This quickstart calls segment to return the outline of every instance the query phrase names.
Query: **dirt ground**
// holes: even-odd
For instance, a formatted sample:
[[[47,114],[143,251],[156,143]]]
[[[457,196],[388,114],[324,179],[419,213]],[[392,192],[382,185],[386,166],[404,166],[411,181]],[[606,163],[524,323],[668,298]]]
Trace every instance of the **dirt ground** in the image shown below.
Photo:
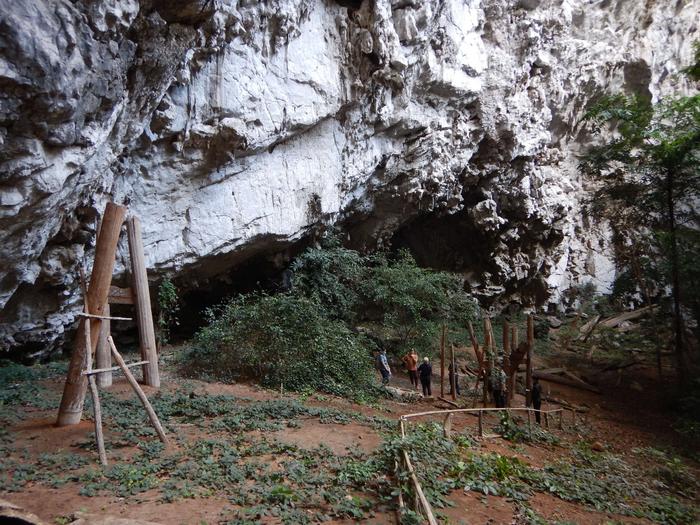
[[[4,492],[0,497],[31,511],[49,523],[69,523],[69,517],[77,515],[98,516],[110,515],[151,521],[163,524],[203,524],[226,523],[225,515],[234,507],[230,500],[213,493],[207,496],[164,502],[153,489],[128,497],[80,495],[78,483],[69,483],[53,488],[42,483],[28,483],[21,492]],[[664,410],[663,401],[653,397],[649,388],[643,391],[612,385],[602,385],[604,394],[600,395],[543,382],[545,394],[587,408],[587,440],[599,443],[603,449],[616,452],[633,462],[644,461],[630,451],[642,447],[676,446],[678,439],[672,428],[672,421]],[[38,457],[45,453],[69,452],[83,456],[92,465],[95,461],[94,452],[85,445],[92,440],[93,425],[89,420],[69,427],[55,427],[55,409],[24,408],[19,416],[21,420],[9,428],[9,435],[25,457]],[[345,424],[320,423],[316,418],[302,419],[298,426],[268,431],[256,431],[252,433],[274,441],[310,450],[324,444],[334,455],[343,456],[354,450],[370,453],[382,444],[383,437],[380,431],[356,420]],[[483,524],[527,523],[518,516],[518,506],[505,498],[458,490],[449,495],[450,506],[438,511],[444,523]],[[616,514],[596,512],[582,505],[564,501],[551,495],[537,493],[531,501],[532,508],[548,522],[592,524],[607,523],[650,523],[644,520],[627,518]],[[378,406],[356,405],[346,400],[324,396],[305,400],[309,406],[330,407],[354,412],[369,417],[376,416],[396,420],[400,415],[447,406],[436,400],[424,400],[411,404],[385,400]],[[524,443],[517,446],[500,438],[492,438],[481,442],[482,450],[520,459],[529,465],[539,468],[556,459],[566,457],[566,447]],[[299,397],[244,384],[234,385],[188,381],[188,385],[201,395],[232,395],[238,398],[261,401]],[[193,425],[181,424],[175,427],[185,442],[191,443],[217,436],[209,430],[205,434]],[[396,513],[379,505],[376,514],[363,523],[396,523]],[[476,429],[477,419],[468,415],[458,415],[454,420],[455,430]],[[124,446],[110,451],[110,460],[114,463],[137,452],[135,447]],[[110,392],[121,397],[133,395],[124,380],[117,378]],[[570,421],[565,421],[565,430],[559,434],[564,443],[573,443],[580,438],[576,429],[567,429]],[[171,372],[164,374],[164,389],[177,389],[181,380]],[[59,396],[62,386],[61,378],[54,378],[42,383],[48,390]],[[260,456],[275,470],[283,470],[280,456]],[[395,385],[410,387],[407,380],[400,371],[392,380]],[[274,516],[260,519],[259,523],[280,523],[279,519]],[[109,422],[105,420],[107,440],[111,439]],[[516,396],[514,406],[523,405],[522,396]],[[544,404],[543,409],[556,408],[556,404]],[[327,521],[333,523],[349,523],[349,520]]]

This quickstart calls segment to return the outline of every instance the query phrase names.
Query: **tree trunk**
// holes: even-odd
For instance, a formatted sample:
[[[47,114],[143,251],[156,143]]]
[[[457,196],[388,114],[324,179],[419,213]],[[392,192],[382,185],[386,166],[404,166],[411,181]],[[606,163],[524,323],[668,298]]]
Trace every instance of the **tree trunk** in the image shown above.
[[[668,169],[666,178],[667,186],[667,207],[669,227],[669,232],[671,244],[671,264],[672,290],[674,309],[675,354],[677,359],[678,377],[681,384],[685,383],[687,379],[683,343],[683,326],[681,314],[679,263],[674,197],[673,193],[674,189],[674,173],[672,169]]]

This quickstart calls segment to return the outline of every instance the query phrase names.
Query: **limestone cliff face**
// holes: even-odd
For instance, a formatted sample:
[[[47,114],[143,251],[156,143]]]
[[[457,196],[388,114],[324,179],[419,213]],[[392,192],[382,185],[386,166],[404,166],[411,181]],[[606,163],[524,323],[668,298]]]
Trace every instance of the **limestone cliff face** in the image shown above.
[[[41,351],[60,345],[77,312],[76,268],[89,255],[99,214],[109,199],[125,204],[142,219],[149,271],[210,276],[226,272],[254,253],[273,253],[305,237],[319,223],[341,225],[353,246],[409,246],[423,263],[463,271],[478,294],[544,301],[574,283],[593,280],[604,289],[613,277],[602,227],[581,211],[586,186],[576,170],[576,156],[589,140],[579,123],[589,101],[609,89],[642,89],[655,96],[684,88],[676,73],[690,58],[700,10],[699,0],[371,0],[357,1],[304,0],[0,0],[0,299],[2,348]]]

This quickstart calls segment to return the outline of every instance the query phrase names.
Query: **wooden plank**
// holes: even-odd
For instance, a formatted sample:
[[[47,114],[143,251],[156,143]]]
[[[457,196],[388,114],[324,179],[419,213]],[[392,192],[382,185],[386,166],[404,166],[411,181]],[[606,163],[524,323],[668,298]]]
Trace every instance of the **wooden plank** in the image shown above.
[[[168,440],[155,412],[145,394],[124,361],[122,357],[118,352],[111,336],[109,336],[108,340],[112,353],[114,359],[118,364],[122,370],[133,389],[136,393],[145,409],[150,420],[155,429],[158,434],[160,439],[163,443],[167,444]]]
[[[87,370],[83,371],[83,375],[92,375],[121,370],[121,366],[114,366],[114,367],[95,369],[88,371]],[[127,368],[131,368],[136,366],[140,366],[148,362],[142,361],[131,363],[126,364]]]
[[[111,323],[110,319],[103,319],[102,321],[97,344],[95,362],[97,369],[105,369],[105,371],[97,375],[96,380],[97,385],[101,388],[109,388],[112,384],[112,375],[111,371],[106,371],[112,369],[112,364],[111,353],[107,339],[111,332]],[[108,317],[111,315],[109,303],[105,305],[104,313]]]
[[[149,362],[143,368],[143,379],[145,384],[155,387],[160,387],[157,350],[149,290],[141,232],[140,220],[133,215],[127,222],[127,228],[132,270],[133,288],[137,318],[137,322],[142,360]]]
[[[132,288],[122,288],[115,286],[110,286],[108,298],[108,302],[111,304],[122,304],[131,305],[135,304]]]
[[[459,406],[458,404],[443,397],[438,397],[438,400],[448,404],[457,408],[459,408]]]
[[[121,321],[132,321],[132,318],[122,317],[118,317],[103,315],[98,315],[90,314],[82,312],[77,315],[81,317],[92,319],[114,321],[112,320]]]
[[[106,303],[115,263],[117,245],[127,208],[109,202],[106,207],[96,245],[94,263],[87,295],[88,299],[89,313],[95,315],[104,315],[104,307]],[[77,334],[75,347],[72,353],[57,420],[57,426],[71,425],[79,423],[81,419],[88,382],[86,377],[82,375],[85,359],[85,353],[95,351],[101,324],[101,319],[83,319],[79,322],[89,324],[91,337],[91,347],[87,350],[84,327],[80,326]]]

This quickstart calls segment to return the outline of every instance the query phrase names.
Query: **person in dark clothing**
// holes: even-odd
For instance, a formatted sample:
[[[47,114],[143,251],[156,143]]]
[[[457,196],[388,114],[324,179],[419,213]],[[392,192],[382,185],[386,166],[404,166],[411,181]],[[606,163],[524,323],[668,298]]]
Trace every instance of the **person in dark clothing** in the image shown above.
[[[542,391],[541,386],[538,379],[536,377],[533,381],[533,384],[531,396],[533,407],[536,411],[535,414],[536,420],[539,425],[542,414],[538,411],[541,409],[541,397]]]
[[[421,383],[424,398],[432,395],[431,389],[431,385],[432,367],[429,362],[429,357],[424,357],[423,363],[418,367],[418,371]]]

